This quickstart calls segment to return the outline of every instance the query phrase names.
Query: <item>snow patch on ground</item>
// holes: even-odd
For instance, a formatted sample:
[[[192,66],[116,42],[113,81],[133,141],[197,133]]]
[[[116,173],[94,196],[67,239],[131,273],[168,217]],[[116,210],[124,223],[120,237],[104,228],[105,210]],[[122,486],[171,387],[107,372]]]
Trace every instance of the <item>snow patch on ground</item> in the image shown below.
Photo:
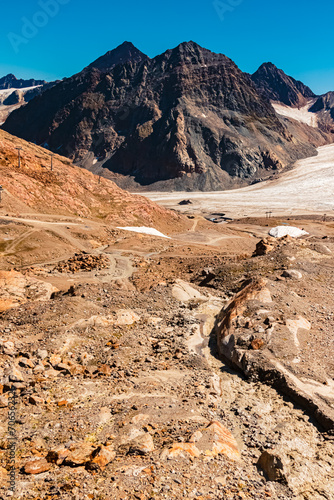
[[[159,231],[153,228],[143,226],[141,227],[120,227],[116,228],[119,229],[129,231],[156,236],[170,239],[170,238]]]
[[[310,108],[314,102],[314,100],[310,100],[307,105],[299,109],[290,107],[283,104],[273,102],[272,104],[277,114],[290,118],[294,119],[298,121],[306,124],[312,127],[317,128],[318,124],[318,118],[316,114],[309,111]]]
[[[297,238],[308,234],[307,232],[299,228],[291,226],[278,226],[273,228],[269,231],[269,235],[274,237],[277,238],[281,238],[288,235],[292,237]]]

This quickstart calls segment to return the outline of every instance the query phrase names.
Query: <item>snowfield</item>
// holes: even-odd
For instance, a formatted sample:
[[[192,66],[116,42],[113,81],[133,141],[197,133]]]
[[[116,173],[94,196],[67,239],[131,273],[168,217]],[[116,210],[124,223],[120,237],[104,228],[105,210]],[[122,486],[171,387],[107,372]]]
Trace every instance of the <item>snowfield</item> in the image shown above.
[[[310,107],[314,104],[315,100],[313,99],[308,102],[307,105],[299,109],[290,107],[283,104],[272,102],[272,104],[277,114],[296,120],[300,122],[305,123],[312,127],[316,128],[318,125],[318,118],[316,114],[309,111]]]
[[[153,192],[141,193],[152,200],[168,208],[176,208],[180,211],[210,213],[221,212],[231,217],[248,216],[264,216],[267,211],[272,211],[272,215],[292,215],[313,213],[334,214],[334,144],[331,144],[318,148],[318,156],[312,157],[298,161],[292,170],[280,176],[277,180],[264,182],[236,190],[215,192],[179,192],[161,193]],[[178,206],[179,201],[189,198],[193,203],[189,206]]]
[[[5,89],[1,89],[0,91],[0,95],[3,99],[4,100],[12,94],[13,92],[18,91],[25,93],[30,90],[32,90],[36,88],[43,86],[41,85],[36,85],[38,86],[33,86],[29,87],[16,89],[17,88]]]

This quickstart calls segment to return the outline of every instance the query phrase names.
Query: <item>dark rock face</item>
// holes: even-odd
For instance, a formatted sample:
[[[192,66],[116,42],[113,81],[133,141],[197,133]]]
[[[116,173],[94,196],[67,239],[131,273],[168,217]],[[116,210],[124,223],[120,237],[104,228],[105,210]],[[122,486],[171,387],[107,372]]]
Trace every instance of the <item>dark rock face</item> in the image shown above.
[[[316,97],[310,88],[306,86],[301,82],[287,75],[281,70],[271,63],[263,63],[260,67],[251,77],[253,81],[260,93],[270,100],[279,101],[290,106],[301,106],[306,104],[308,99]]]
[[[101,71],[105,71],[113,69],[116,65],[120,64],[124,64],[130,61],[138,63],[149,59],[149,57],[136,48],[131,42],[125,42],[115,49],[107,52],[105,55],[100,57],[88,66],[87,69],[95,68]]]
[[[244,185],[261,176],[263,172],[277,170],[301,157],[315,154],[316,140],[312,145],[294,133],[295,137],[277,116],[269,101],[260,95],[250,77],[244,73],[226,56],[213,53],[189,41],[150,60],[127,44],[109,53],[80,73],[61,82],[34,99],[24,107],[12,113],[3,127],[6,131],[38,144],[47,143],[52,150],[71,158],[86,168],[99,172],[126,188],[144,186],[154,189],[188,189],[215,190]],[[107,70],[123,53],[134,57]]]
[[[329,92],[319,97],[310,109],[310,111],[316,113],[322,111],[330,111],[333,119],[334,117],[334,92]]]
[[[22,101],[23,100],[23,96],[21,91],[17,90],[13,92],[3,101],[4,106],[5,105],[8,106],[16,104]]]
[[[329,92],[319,97],[311,107],[309,111],[317,114],[319,122],[319,127],[326,132],[334,134],[334,92]]]
[[[17,79],[13,74],[9,74],[4,77],[0,79],[0,90],[9,89],[14,88],[12,89],[17,89],[30,87],[34,86],[43,85],[47,82],[43,80],[39,80],[31,79],[27,80],[21,79]]]

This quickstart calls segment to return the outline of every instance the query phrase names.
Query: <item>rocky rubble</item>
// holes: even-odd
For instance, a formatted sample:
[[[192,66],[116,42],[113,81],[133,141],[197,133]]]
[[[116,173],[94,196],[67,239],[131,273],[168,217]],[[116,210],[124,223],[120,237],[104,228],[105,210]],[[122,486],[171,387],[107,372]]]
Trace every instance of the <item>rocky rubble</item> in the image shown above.
[[[0,271],[0,312],[2,312],[13,307],[17,307],[29,300],[33,300],[44,301],[49,299],[53,293],[54,293],[58,290],[48,283],[44,282],[33,277],[28,277],[16,271],[12,270],[13,271]]]
[[[9,441],[7,420],[10,391],[16,393],[17,472],[15,498],[40,499],[54,498],[75,499],[174,499],[237,500],[241,499],[314,500],[331,499],[334,488],[333,461],[333,434],[330,422],[331,393],[334,368],[331,357],[332,294],[324,292],[332,286],[332,253],[319,253],[320,236],[305,240],[278,239],[269,253],[235,259],[214,260],[197,268],[193,259],[187,260],[184,254],[163,261],[160,254],[144,258],[136,253],[134,275],[122,283],[113,281],[102,284],[91,277],[77,284],[74,293],[61,293],[41,302],[33,298],[1,313],[0,377],[0,495],[7,495]],[[191,282],[191,278],[202,281],[209,273],[212,279],[202,287]],[[307,404],[300,408],[301,396],[311,389]],[[285,276],[293,271],[301,273],[301,280]],[[325,246],[332,252],[333,242],[328,238]],[[324,268],[327,279],[319,282]],[[283,378],[294,383],[289,389]]]
[[[61,262],[56,266],[55,270],[62,273],[76,273],[82,271],[90,271],[94,269],[100,270],[110,267],[110,262],[107,256],[102,254],[96,254],[98,255],[83,253],[77,253],[72,257],[65,262]]]

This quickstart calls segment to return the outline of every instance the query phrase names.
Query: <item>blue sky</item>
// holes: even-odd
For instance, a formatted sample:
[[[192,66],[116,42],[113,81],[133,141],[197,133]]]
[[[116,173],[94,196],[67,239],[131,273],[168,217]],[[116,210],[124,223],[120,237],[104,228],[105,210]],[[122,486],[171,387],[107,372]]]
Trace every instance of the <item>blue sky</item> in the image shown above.
[[[287,73],[305,82],[318,94],[334,89],[334,65],[332,32],[331,28],[334,15],[334,2],[330,0],[282,0],[275,2],[268,0],[171,0],[164,2],[151,0],[116,2],[104,0],[17,0],[13,2],[6,1],[1,6],[1,39],[0,76],[12,72],[18,77],[32,77],[50,80],[74,74],[98,57],[126,40],[131,41],[141,50],[152,57],[184,41],[193,40],[211,50],[225,54],[234,60],[243,71],[254,72],[261,63],[271,61]]]

